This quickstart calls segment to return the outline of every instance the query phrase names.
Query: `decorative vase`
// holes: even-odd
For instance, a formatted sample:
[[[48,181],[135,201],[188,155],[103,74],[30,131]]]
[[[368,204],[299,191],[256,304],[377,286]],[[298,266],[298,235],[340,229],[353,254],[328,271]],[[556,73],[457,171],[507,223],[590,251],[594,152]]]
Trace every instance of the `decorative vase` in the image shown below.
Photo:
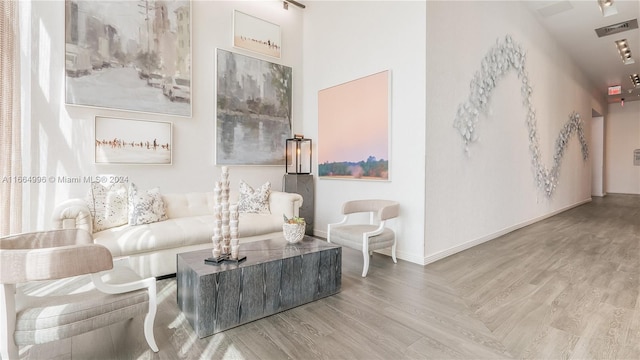
[[[221,181],[216,181],[214,188],[214,235],[212,238],[213,244],[213,251],[214,257],[229,257],[231,253],[232,240],[235,239],[235,245],[237,245],[239,215],[238,214],[238,208],[237,204],[229,204],[229,176],[228,167],[222,166]],[[235,259],[237,259],[237,247],[236,250]]]
[[[302,240],[305,234],[306,225],[303,221],[302,223],[283,223],[283,233],[286,240],[290,243],[296,243]]]

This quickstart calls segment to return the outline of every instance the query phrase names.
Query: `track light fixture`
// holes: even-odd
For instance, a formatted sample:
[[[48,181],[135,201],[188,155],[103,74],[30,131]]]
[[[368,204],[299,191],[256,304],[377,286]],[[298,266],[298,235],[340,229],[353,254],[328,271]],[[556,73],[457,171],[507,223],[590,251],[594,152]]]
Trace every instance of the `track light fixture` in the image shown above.
[[[631,75],[630,76],[631,82],[632,82],[635,88],[640,88],[640,75],[636,73]]]
[[[283,3],[283,8],[287,10],[288,10],[288,7],[289,3],[293,5],[297,6],[303,9],[307,7],[305,5],[298,2],[294,0],[284,0]]]

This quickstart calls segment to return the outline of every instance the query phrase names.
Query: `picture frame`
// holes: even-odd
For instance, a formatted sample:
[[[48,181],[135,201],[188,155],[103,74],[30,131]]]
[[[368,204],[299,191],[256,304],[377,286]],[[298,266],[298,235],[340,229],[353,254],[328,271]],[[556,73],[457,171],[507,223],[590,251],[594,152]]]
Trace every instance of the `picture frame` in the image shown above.
[[[216,140],[215,161],[217,165],[252,165],[285,166],[285,141],[291,136],[292,92],[292,68],[278,64],[217,48],[216,55],[216,119],[215,136]]]
[[[358,180],[390,181],[390,133],[391,111],[391,71],[385,70],[318,91],[318,178],[323,179]]]
[[[158,165],[171,165],[173,149],[172,128],[172,122],[142,120],[96,116],[94,131],[94,160],[95,164],[135,164]]]
[[[94,107],[188,117],[192,116],[191,91],[191,0],[169,0],[158,2],[65,0],[65,101],[67,105]]]
[[[233,28],[233,46],[242,49],[268,56],[276,58],[281,58],[282,47],[281,38],[281,30],[279,25],[267,21],[234,9]]]

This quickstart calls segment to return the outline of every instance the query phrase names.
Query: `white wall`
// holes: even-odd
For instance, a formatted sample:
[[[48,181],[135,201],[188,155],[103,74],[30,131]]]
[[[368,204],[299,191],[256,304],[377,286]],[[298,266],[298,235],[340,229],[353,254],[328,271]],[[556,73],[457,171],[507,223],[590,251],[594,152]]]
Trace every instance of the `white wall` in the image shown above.
[[[64,1],[36,1],[23,3],[23,18],[27,25],[22,35],[26,41],[23,50],[23,98],[27,103],[23,112],[26,122],[26,151],[24,176],[95,176],[101,174],[126,175],[142,189],[159,186],[162,192],[209,191],[219,176],[219,167],[214,165],[215,136],[214,132],[215,110],[215,48],[221,48],[293,67],[293,110],[294,132],[299,132],[302,112],[302,10],[294,6],[285,11],[279,1],[206,1],[192,0],[192,93],[193,113],[191,118],[64,105]],[[173,166],[139,166],[93,165],[94,117],[98,115],[147,120],[166,121],[173,123],[173,137],[174,143]],[[281,26],[283,49],[281,59],[269,58],[232,47],[233,9],[257,16]],[[88,184],[49,183],[26,186],[25,231],[47,228],[54,205],[72,196],[84,196]],[[230,167],[232,188],[242,179],[257,187],[269,179],[275,189],[281,189],[283,167]]]
[[[605,195],[604,188],[604,121],[604,117],[600,116],[594,116],[590,122],[591,128],[590,154],[592,166],[592,190],[591,192],[592,196],[597,196],[601,197]]]
[[[626,101],[623,108],[619,103],[609,104],[609,115],[606,119],[605,126],[606,127],[605,144],[606,149],[605,156],[606,179],[605,184],[607,193],[615,193],[640,194],[640,166],[633,166],[633,151],[640,148],[640,101]]]
[[[591,193],[591,176],[590,161],[583,161],[578,140],[575,136],[569,142],[561,166],[559,184],[552,198],[548,200],[534,181],[525,115],[520,92],[521,83],[514,71],[499,82],[491,95],[487,115],[481,115],[476,128],[480,139],[470,146],[470,156],[465,155],[463,142],[453,125],[457,107],[469,97],[469,85],[475,73],[480,70],[481,60],[497,40],[509,35],[526,51],[526,66],[533,90],[532,103],[535,109],[542,160],[547,168],[551,167],[555,140],[572,111],[577,111],[585,125],[586,138],[589,139],[592,104],[602,103],[590,95],[589,84],[583,83],[584,76],[523,4],[509,1],[428,1],[427,6],[427,87],[426,169],[425,263],[433,261],[589,200]]]
[[[340,211],[342,203],[347,200],[365,198],[385,198],[397,200],[401,205],[401,216],[388,224],[398,233],[397,257],[419,263],[423,262],[424,232],[423,226],[424,218],[425,168],[424,164],[426,40],[425,35],[425,2],[389,1],[305,1],[303,54],[304,72],[303,128],[305,136],[314,139],[314,146],[317,150],[318,118],[318,91],[336,85],[385,70],[390,70],[392,79],[390,175],[391,182],[316,179],[315,226],[314,232],[319,235],[326,236],[326,225],[341,219]],[[314,160],[314,169],[317,173],[317,156]]]

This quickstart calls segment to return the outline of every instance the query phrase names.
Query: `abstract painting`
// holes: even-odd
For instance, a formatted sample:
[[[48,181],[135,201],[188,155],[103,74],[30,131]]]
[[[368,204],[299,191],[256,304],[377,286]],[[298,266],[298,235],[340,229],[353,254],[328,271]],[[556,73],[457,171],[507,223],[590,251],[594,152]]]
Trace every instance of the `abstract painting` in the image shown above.
[[[280,58],[282,49],[281,42],[281,37],[280,26],[241,12],[236,10],[234,13],[234,25],[233,46],[273,57]]]
[[[389,134],[390,112],[390,71],[384,71],[319,91],[318,98],[318,131],[318,174],[320,178],[370,180],[389,180]]]
[[[190,0],[143,1],[89,1],[65,0],[65,68],[66,104],[99,107],[191,117],[191,13]]]
[[[168,122],[160,122],[104,117],[95,116],[95,164],[163,164],[167,165],[172,163],[172,124]]]
[[[216,164],[223,165],[285,165],[285,141],[291,134],[292,74],[292,68],[219,49],[217,53],[216,132]]]

